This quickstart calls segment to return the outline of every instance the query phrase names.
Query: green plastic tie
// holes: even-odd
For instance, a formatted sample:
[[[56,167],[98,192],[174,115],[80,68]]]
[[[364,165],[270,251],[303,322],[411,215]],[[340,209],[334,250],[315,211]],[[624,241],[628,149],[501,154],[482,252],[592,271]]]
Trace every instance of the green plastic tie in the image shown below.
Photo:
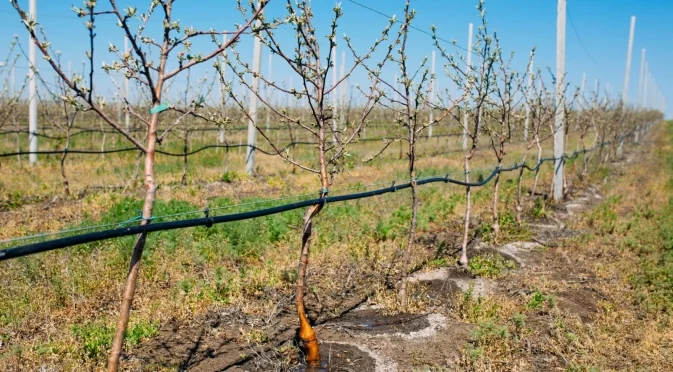
[[[171,108],[171,104],[169,102],[165,102],[150,109],[150,114],[157,114],[167,110]]]
[[[138,210],[138,215],[120,223],[118,227],[122,227],[126,225],[134,222],[143,220],[142,211]]]

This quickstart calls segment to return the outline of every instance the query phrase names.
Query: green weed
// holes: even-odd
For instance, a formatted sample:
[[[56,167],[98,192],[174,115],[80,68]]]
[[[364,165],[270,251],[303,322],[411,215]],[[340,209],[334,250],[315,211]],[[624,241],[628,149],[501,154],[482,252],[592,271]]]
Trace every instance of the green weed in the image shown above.
[[[501,255],[487,254],[474,257],[470,260],[468,266],[471,273],[477,276],[489,278],[496,278],[502,275],[505,271],[516,268],[516,264],[510,260],[505,260]]]

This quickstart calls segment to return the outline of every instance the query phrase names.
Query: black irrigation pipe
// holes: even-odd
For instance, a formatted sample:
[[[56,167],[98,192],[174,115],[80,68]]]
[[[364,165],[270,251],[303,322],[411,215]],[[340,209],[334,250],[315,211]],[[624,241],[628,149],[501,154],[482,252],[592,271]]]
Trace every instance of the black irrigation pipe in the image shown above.
[[[7,153],[0,153],[0,158],[21,155],[29,155],[31,154],[44,155],[76,154],[97,155],[135,151],[140,149],[133,147],[123,148],[106,150],[82,150],[74,149],[62,150],[26,151],[22,151]],[[257,146],[253,146],[246,144],[223,144],[219,145],[208,145],[201,147],[189,152],[175,153],[156,149],[156,153],[168,156],[179,157],[190,156],[208,149],[217,148],[223,148],[227,149],[243,147],[251,147],[263,154],[272,156],[278,154],[274,151],[265,150]],[[316,146],[319,142],[303,141],[293,141],[278,150],[282,152],[288,149],[299,145]],[[382,138],[366,138],[360,139],[355,143],[391,140],[395,139],[380,137]],[[459,136],[456,134],[444,134],[433,136],[436,138]]]
[[[410,182],[371,191],[313,199],[253,211],[210,217],[205,211],[206,217],[134,226],[83,234],[41,242],[24,245],[0,251],[0,261],[6,260],[73,246],[137,234],[202,226],[210,227],[215,224],[245,220],[286,212],[318,204],[328,204],[373,197],[412,187]],[[481,187],[490,182],[497,174],[514,171],[523,168],[535,171],[545,162],[555,160],[557,158],[543,158],[532,168],[525,164],[517,164],[508,168],[497,167],[485,178],[478,182],[467,182],[447,177],[432,177],[415,181],[418,186],[434,183],[450,183],[466,187]],[[573,159],[581,153],[585,153],[609,143],[604,143],[589,149],[576,151],[571,155],[564,155],[563,159]]]

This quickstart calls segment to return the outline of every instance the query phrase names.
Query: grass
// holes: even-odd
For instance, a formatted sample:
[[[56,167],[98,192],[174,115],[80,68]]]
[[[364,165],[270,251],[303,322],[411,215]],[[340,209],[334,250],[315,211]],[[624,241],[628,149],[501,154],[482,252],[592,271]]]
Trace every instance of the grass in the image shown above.
[[[494,294],[486,298],[474,296],[472,288],[458,296],[456,317],[476,325],[472,341],[464,350],[460,367],[467,370],[545,370],[586,371],[629,370],[638,371],[671,369],[673,333],[670,329],[673,295],[673,124],[668,124],[656,135],[655,150],[630,165],[622,165],[622,172],[615,172],[610,168],[601,168],[591,174],[588,182],[602,182],[607,176],[610,180],[603,193],[607,194],[603,201],[572,222],[571,228],[584,233],[542,253],[553,257],[551,266],[529,268],[527,272],[513,271],[507,278],[508,295]],[[594,310],[587,300],[593,293],[601,293]],[[532,212],[542,218],[543,203],[533,206]],[[489,268],[496,265],[475,263],[473,266]],[[577,311],[589,316],[590,320],[581,319]]]
[[[159,326],[168,322],[186,322],[201,314],[226,306],[234,306],[249,314],[269,314],[282,297],[292,293],[295,277],[302,212],[298,210],[253,220],[151,234],[145,253],[127,343],[130,348],[156,334]],[[5,292],[0,293],[0,337],[9,348],[1,352],[0,367],[29,370],[46,365],[66,369],[96,369],[103,365],[128,265],[133,236],[10,261],[2,269]],[[390,272],[391,277],[399,276],[402,268],[390,265],[406,242],[410,212],[410,194],[405,190],[386,196],[326,206],[316,219],[312,247],[310,284],[313,292],[323,296],[343,293],[344,278],[351,278],[358,287],[375,290],[379,299],[388,297],[387,310],[395,310],[394,292],[386,289],[381,273]],[[292,174],[291,167],[270,159],[259,158],[265,176],[250,178],[234,170],[224,171],[221,163],[205,156],[190,158],[189,184],[185,187],[176,186],[182,168],[178,158],[162,172],[155,215],[182,213],[204,208],[231,207],[217,213],[230,213],[277,205],[271,198],[316,191],[313,175]],[[91,193],[76,202],[57,204],[47,212],[20,204],[29,196],[52,197],[59,192],[58,169],[54,163],[40,164],[31,176],[43,184],[20,188],[28,172],[2,186],[16,192],[17,205],[4,224],[1,234],[9,236],[129,220],[138,215],[142,196],[137,190]],[[532,316],[523,299],[512,302],[470,296],[460,306],[464,320],[480,325],[474,361],[511,352],[516,340],[526,333],[527,322],[514,315]],[[420,188],[419,233],[422,239],[440,232],[459,232],[464,208],[464,189],[440,184]],[[131,173],[128,168],[135,157],[115,158],[109,155],[104,162],[73,160],[69,171],[80,188],[97,183],[118,184]],[[406,177],[394,155],[369,167],[353,161],[338,187],[361,190],[372,184]],[[515,184],[505,175],[501,185],[501,232],[503,241],[524,239],[530,234],[511,214]],[[496,279],[510,270],[512,264],[495,256],[474,259],[470,269],[478,275]],[[461,158],[439,156],[419,158],[422,176],[440,174],[461,168]],[[430,267],[440,267],[455,261],[435,247],[420,242],[412,254],[412,266],[431,261]],[[482,232],[488,240],[487,226],[492,188],[474,189],[473,217],[484,221]],[[258,342],[267,336],[253,329],[240,334],[243,342]],[[351,153],[364,158],[376,146],[364,145]],[[231,169],[242,169],[242,155],[232,155]],[[487,167],[491,159],[477,156],[472,167]],[[415,311],[424,311],[422,302],[409,307]],[[541,172],[542,188],[549,175],[548,170]],[[261,202],[240,208],[234,204]],[[97,177],[87,176],[98,166]],[[519,149],[511,148],[513,162]],[[113,172],[108,165],[116,163],[120,163]],[[25,168],[14,163],[14,171]],[[529,174],[524,182],[533,184]],[[474,177],[487,173],[476,171]]]
[[[477,276],[488,278],[497,278],[504,274],[507,271],[516,268],[516,265],[513,261],[504,259],[501,255],[487,254],[485,255],[480,255],[472,258],[469,262],[468,266],[471,273]]]

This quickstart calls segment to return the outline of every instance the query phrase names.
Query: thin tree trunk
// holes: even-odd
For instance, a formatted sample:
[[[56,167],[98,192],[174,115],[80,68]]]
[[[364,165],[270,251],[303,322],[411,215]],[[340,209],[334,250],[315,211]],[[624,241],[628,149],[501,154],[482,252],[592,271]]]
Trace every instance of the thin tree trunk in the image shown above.
[[[69,182],[66,174],[65,167],[65,162],[70,145],[70,131],[71,123],[69,118],[66,118],[67,122],[66,135],[66,140],[63,153],[62,152],[60,163],[60,167],[64,190],[66,197],[70,196]]]
[[[500,172],[498,171],[495,176],[494,181],[494,192],[492,209],[493,213],[493,224],[492,226],[495,240],[497,241],[499,237],[500,230],[498,210],[499,183],[500,179]],[[503,147],[503,143],[501,141],[500,146],[500,152],[498,155],[498,162],[497,166],[499,170],[500,169],[502,162],[504,151]]]
[[[410,134],[409,149],[409,174],[411,182],[411,194],[412,198],[411,209],[412,213],[408,238],[407,246],[403,253],[402,266],[402,276],[399,293],[400,307],[402,312],[406,312],[408,305],[407,295],[408,269],[410,262],[410,254],[414,243],[417,224],[418,198],[417,187],[415,161],[415,143],[416,139],[415,134],[415,125],[410,125],[409,136]]]
[[[229,142],[224,131],[224,129],[222,129],[223,139],[223,141],[225,145],[225,149],[224,166],[224,173],[227,173],[229,168],[229,155],[230,147]]]
[[[181,179],[181,185],[186,187],[187,183],[187,173],[188,155],[187,157],[189,138],[189,131],[187,130],[186,129],[185,134],[183,140],[183,154],[184,152],[183,161],[183,171]]]
[[[320,357],[318,340],[316,335],[307,318],[304,306],[304,295],[308,263],[310,243],[312,231],[312,221],[314,216],[318,214],[322,207],[321,205],[314,205],[307,210],[304,217],[304,222],[302,234],[302,242],[300,258],[298,267],[296,287],[296,307],[300,323],[299,337],[304,343],[306,350],[306,362],[309,367],[316,367],[320,366]]]
[[[105,159],[105,157],[104,150],[105,152],[106,133],[105,128],[104,128],[102,119],[99,119],[100,126],[102,131],[101,150],[101,158]]]
[[[536,194],[539,177],[539,173],[541,165],[542,149],[541,145],[540,144],[539,137],[536,133],[536,145],[538,150],[537,154],[537,158],[535,174],[534,183],[531,194],[531,196],[535,196]]]
[[[467,185],[466,190],[466,206],[464,222],[464,232],[462,245],[461,250],[461,256],[459,260],[460,265],[466,267],[468,264],[467,252],[468,238],[470,217],[471,207],[471,187]],[[469,173],[469,164],[473,151],[471,153],[465,156],[464,168],[465,172],[465,182],[468,183],[470,182]]]
[[[146,239],[146,233],[140,233],[137,238],[134,247],[130,263],[129,271],[123,295],[119,319],[116,330],[107,366],[108,372],[117,372],[119,365],[119,360],[123,346],[125,335],[129,320],[130,313],[135,293],[137,280]],[[151,118],[150,125],[148,129],[145,159],[145,183],[146,191],[142,214],[143,219],[141,225],[147,225],[151,219],[156,195],[156,184],[154,171],[155,159],[155,153],[157,141],[158,113],[154,113]],[[159,93],[155,105],[159,103],[163,82],[160,75],[156,90]]]
[[[16,110],[13,109],[12,115],[13,121],[15,127],[16,135],[16,140],[17,152],[20,153],[21,151],[21,140],[19,128],[18,123],[16,117]],[[18,153],[17,158],[19,165],[21,162],[21,155],[19,154]]]
[[[516,218],[517,222],[521,223],[522,217],[523,206],[522,203],[522,182],[523,174],[525,169],[524,166],[526,162],[528,153],[532,145],[528,145],[526,148],[522,158],[522,162],[521,167],[519,171],[517,182],[517,190],[516,213],[517,211]]]

